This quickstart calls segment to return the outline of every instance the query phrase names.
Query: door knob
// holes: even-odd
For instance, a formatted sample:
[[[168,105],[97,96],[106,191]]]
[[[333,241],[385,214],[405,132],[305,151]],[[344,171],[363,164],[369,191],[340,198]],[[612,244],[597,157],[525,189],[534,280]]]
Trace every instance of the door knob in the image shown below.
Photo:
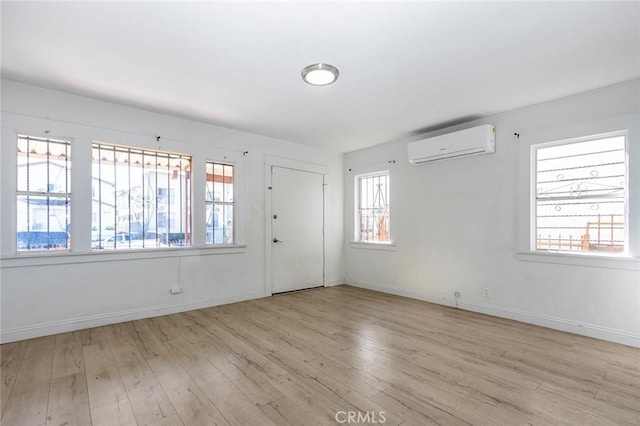
[[[273,238],[273,243],[282,243],[283,241],[276,238]]]

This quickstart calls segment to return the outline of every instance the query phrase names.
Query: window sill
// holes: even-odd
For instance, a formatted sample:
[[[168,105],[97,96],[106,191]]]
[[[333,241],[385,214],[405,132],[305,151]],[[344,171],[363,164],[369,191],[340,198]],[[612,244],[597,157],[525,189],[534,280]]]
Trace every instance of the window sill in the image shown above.
[[[517,255],[518,260],[529,262],[545,263],[566,265],[625,270],[640,271],[640,258],[628,256],[615,256],[580,254],[573,254],[558,252],[554,253],[532,252],[519,252]]]
[[[235,245],[216,245],[193,247],[172,247],[147,249],[111,250],[84,252],[61,251],[57,252],[23,252],[0,258],[1,268],[71,264],[148,259],[181,257],[202,256],[242,253],[246,251],[246,245],[242,244]]]
[[[375,242],[365,242],[353,241],[348,243],[349,247],[355,249],[375,250],[388,251],[397,251],[397,245],[393,243]]]

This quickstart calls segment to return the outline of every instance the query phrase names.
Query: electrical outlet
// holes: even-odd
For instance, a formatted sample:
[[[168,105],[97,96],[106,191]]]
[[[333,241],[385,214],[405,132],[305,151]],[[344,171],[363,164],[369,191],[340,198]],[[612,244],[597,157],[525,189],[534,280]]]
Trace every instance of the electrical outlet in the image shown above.
[[[461,296],[461,292],[457,291],[454,292],[454,297],[456,298],[460,298]]]
[[[482,292],[482,296],[486,298],[490,298],[491,297],[491,293],[489,288],[484,288]]]

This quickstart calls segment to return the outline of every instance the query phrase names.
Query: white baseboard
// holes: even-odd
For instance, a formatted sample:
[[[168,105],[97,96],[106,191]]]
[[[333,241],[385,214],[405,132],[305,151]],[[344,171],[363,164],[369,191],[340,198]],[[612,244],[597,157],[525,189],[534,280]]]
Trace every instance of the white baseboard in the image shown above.
[[[347,279],[343,281],[346,284],[358,287],[381,292],[410,298],[425,301],[431,303],[454,307],[455,307],[455,301],[447,299],[445,295],[436,296],[419,293],[388,286],[372,284],[364,281]]]
[[[28,326],[0,331],[0,343],[5,343],[62,333],[123,322],[182,312],[265,297],[264,291],[259,292],[241,293],[176,304],[159,305],[117,312],[96,315]]]
[[[479,302],[468,302],[460,299],[456,306],[461,309],[518,321],[567,332],[635,347],[640,347],[640,335],[621,330],[604,327],[592,324],[581,323],[551,316],[538,314]],[[356,280],[345,280],[345,283],[353,286],[411,298],[455,308],[457,302],[444,296],[433,296],[382,285],[378,285]]]
[[[331,287],[340,285],[345,284],[345,280],[343,279],[339,280],[335,280],[325,283],[325,287]]]

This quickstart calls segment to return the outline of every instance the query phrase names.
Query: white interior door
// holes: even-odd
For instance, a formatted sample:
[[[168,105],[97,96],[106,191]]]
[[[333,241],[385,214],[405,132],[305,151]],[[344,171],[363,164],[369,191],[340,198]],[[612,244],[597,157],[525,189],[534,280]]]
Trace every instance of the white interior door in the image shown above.
[[[272,166],[271,193],[272,198],[271,229],[272,293],[277,293],[323,286],[324,277],[323,192],[323,175],[314,173]]]

